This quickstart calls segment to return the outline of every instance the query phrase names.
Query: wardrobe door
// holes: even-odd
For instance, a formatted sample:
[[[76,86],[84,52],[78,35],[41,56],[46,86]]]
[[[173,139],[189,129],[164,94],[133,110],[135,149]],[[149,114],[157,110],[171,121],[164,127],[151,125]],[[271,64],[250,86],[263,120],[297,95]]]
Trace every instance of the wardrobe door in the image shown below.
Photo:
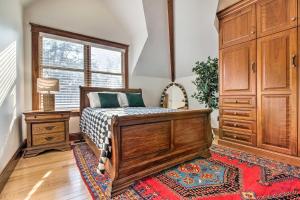
[[[297,26],[297,0],[259,0],[257,3],[257,31],[258,37],[266,36],[266,35],[279,32],[287,29],[290,28]]]
[[[219,17],[220,23],[220,48],[224,48],[230,46],[240,43],[248,41],[256,38],[256,12],[255,5],[252,5],[232,13],[228,15]]]
[[[257,76],[258,80],[257,89],[257,110],[258,146],[262,148],[286,154],[297,155],[297,65],[297,28],[278,33],[273,35],[258,39],[258,69]]]
[[[220,68],[219,66],[220,74],[220,95],[256,95],[256,41],[252,41],[220,50]]]

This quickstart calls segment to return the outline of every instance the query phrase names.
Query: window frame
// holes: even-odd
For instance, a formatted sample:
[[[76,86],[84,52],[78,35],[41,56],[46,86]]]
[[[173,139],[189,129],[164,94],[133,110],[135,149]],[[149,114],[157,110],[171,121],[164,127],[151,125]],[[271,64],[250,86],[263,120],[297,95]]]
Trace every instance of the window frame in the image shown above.
[[[105,47],[119,49],[123,51],[122,66],[122,73],[117,75],[123,75],[124,86],[127,90],[129,84],[128,75],[128,53],[129,45],[115,42],[101,39],[76,33],[62,30],[44,26],[32,23],[28,23],[31,25],[31,32],[32,64],[32,110],[40,110],[40,104],[41,100],[40,96],[37,92],[37,79],[40,75],[40,47],[42,43],[40,39],[41,34],[48,34],[61,37],[72,40],[72,39],[88,43],[91,45],[84,45],[84,58],[86,59],[84,67],[84,82],[85,86],[91,87],[92,85],[91,81],[92,73],[94,73],[91,68],[91,46],[100,45]],[[117,73],[103,72],[95,72],[97,73],[113,75]],[[79,114],[79,108],[73,112],[76,116]]]

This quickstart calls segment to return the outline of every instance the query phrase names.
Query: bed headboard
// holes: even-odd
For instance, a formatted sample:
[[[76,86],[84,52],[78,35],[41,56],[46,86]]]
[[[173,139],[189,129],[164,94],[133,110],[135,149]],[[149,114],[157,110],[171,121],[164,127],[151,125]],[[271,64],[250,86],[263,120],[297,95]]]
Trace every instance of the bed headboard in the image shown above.
[[[82,113],[83,109],[90,106],[89,101],[87,94],[90,92],[106,92],[104,91],[111,92],[127,92],[138,93],[142,93],[142,89],[128,89],[120,88],[116,89],[108,88],[90,87],[88,87],[80,86],[80,113]]]

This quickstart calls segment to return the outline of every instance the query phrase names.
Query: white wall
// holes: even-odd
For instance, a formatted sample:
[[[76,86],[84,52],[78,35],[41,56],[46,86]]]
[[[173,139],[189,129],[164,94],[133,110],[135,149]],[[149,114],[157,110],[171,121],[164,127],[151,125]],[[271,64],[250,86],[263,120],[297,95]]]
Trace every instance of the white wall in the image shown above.
[[[176,76],[178,78],[192,75],[192,69],[196,61],[204,60],[209,56],[213,57],[217,57],[218,53],[218,34],[216,29],[214,26],[216,12],[218,4],[218,0],[189,0],[188,2],[185,0],[174,0],[175,18],[175,47],[176,69]]]
[[[25,69],[26,93],[25,97],[26,101],[26,109],[30,110],[32,102],[31,95],[31,36],[29,22],[51,27],[83,34],[93,36],[98,38],[105,39],[128,44],[131,46],[141,45],[140,40],[138,39],[132,40],[132,33],[128,33],[126,28],[122,25],[120,25],[118,20],[111,13],[106,4],[101,0],[40,0],[38,1],[34,1],[26,6],[24,10],[25,57]],[[129,87],[142,88],[144,93],[145,103],[150,106],[158,106],[162,90],[168,83],[168,79],[151,77],[136,76],[129,74]],[[72,133],[79,132],[79,125],[78,118],[72,118],[70,122],[70,132]],[[140,27],[136,29],[136,31],[141,30],[142,31],[141,35],[144,37],[143,29]],[[129,62],[132,63],[133,56],[129,56]],[[135,20],[135,18],[133,17],[129,19]],[[134,13],[135,9],[130,12]],[[134,52],[129,52],[130,55]]]
[[[167,6],[167,0],[143,0],[144,9],[146,22],[148,31],[148,38],[141,53],[140,57],[137,64],[135,68],[134,74],[138,75],[158,77],[165,78],[170,78],[170,56],[168,23]]]
[[[22,23],[22,9],[19,0],[1,0],[0,3],[0,73],[0,135],[0,172],[1,172],[18,148],[23,140],[21,132],[21,119],[23,108],[24,94],[24,90],[23,86],[24,82],[23,67],[23,43],[22,36],[23,32]]]
[[[129,71],[131,74],[134,70],[141,54],[148,37],[148,33],[146,24],[143,4],[143,0],[130,0],[130,2],[127,0],[102,0],[106,4],[110,11],[118,20],[130,36],[131,44],[129,50],[130,53],[129,58],[130,58],[129,63]]]
[[[175,82],[176,82],[182,85],[186,90],[188,97],[189,107],[190,109],[194,109],[205,108],[205,106],[204,104],[200,104],[197,100],[190,96],[196,92],[196,86],[191,82],[197,77],[193,76],[185,76],[187,77],[177,78]],[[219,110],[214,110],[211,116],[211,121],[213,129],[214,128],[218,128],[219,126],[218,117],[219,113]]]

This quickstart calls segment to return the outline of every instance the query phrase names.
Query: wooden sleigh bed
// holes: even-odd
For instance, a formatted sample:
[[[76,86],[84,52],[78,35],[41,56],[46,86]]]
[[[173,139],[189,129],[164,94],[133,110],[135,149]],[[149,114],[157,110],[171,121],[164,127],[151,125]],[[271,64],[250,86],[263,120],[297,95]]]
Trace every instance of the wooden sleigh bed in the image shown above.
[[[181,111],[169,113],[150,114],[144,115],[113,117],[110,128],[112,133],[112,157],[106,162],[105,167],[106,171],[112,179],[112,196],[120,194],[130,185],[135,181],[181,163],[191,160],[198,157],[202,157],[206,158],[210,156],[209,149],[212,142],[212,136],[210,122],[211,109],[200,109],[202,110]],[[105,91],[120,92],[128,92],[141,93],[142,89],[112,89],[88,87],[80,87],[80,109],[81,114],[84,108],[89,107],[89,100],[87,96],[88,92],[101,92]],[[88,137],[84,135],[86,141],[97,157],[100,155],[100,151],[92,141]]]

